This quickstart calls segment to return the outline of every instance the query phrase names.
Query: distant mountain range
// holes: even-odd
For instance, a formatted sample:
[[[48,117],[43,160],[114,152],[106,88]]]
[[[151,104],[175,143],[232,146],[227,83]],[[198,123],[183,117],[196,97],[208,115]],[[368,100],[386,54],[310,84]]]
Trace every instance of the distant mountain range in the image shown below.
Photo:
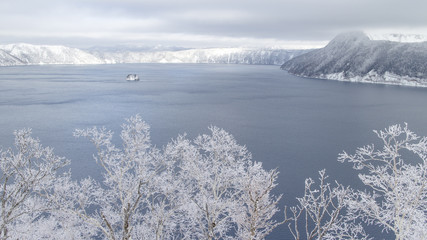
[[[216,63],[247,64],[280,65],[296,56],[303,54],[310,50],[292,50],[268,48],[261,49],[257,48],[218,48],[196,49],[168,48],[136,48],[132,47],[108,48],[95,48],[84,50],[62,46],[39,45],[23,44],[11,44],[7,45],[0,45],[0,66],[29,65],[56,64],[104,64],[127,63]]]
[[[362,32],[353,32],[339,35],[331,41],[328,45],[321,49],[314,50],[305,54],[298,56],[283,64],[281,68],[292,74],[305,77],[338,80],[345,81],[379,83],[386,84],[401,85],[422,86],[427,87],[427,42],[422,38],[418,36],[412,37],[407,37],[400,35],[391,35],[385,40],[380,40],[382,36],[369,36]],[[405,42],[395,42],[400,40]]]
[[[75,48],[71,48],[63,46],[50,46],[42,45],[20,44],[10,44],[8,45],[0,45],[0,66],[25,65],[52,64],[101,64],[105,62],[103,60],[87,52]]]
[[[294,50],[276,49],[234,48],[209,48],[207,49],[190,49],[174,51],[94,51],[91,53],[101,59],[102,59],[108,63],[212,63],[235,64],[249,64],[272,65],[280,65],[298,55],[308,52],[308,50]]]
[[[128,63],[208,63],[241,64],[281,65],[281,68],[295,75],[306,77],[358,82],[364,82],[401,85],[423,86],[427,87],[427,42],[425,37],[418,35],[403,35],[399,34],[385,35],[366,34],[362,32],[353,32],[339,35],[335,38],[324,48],[312,50],[293,50],[269,48],[219,48],[191,49],[171,47],[131,47],[123,46],[111,48],[93,48],[84,50],[62,46],[19,44],[0,45],[0,66],[59,64],[105,64]]]

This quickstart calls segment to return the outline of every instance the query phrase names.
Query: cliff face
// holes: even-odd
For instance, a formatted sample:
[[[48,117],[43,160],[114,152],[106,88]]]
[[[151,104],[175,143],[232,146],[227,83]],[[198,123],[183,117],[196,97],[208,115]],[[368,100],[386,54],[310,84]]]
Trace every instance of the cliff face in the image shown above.
[[[427,42],[409,43],[405,43],[382,40],[371,40],[366,34],[359,32],[342,34],[333,39],[327,46],[321,49],[315,50],[297,57],[283,64],[281,68],[293,74],[306,77],[332,79],[336,80],[349,81],[371,82],[388,84],[407,85],[427,86]]]
[[[50,64],[103,64],[126,63],[201,63],[244,64],[280,65],[296,56],[308,52],[308,50],[298,50],[276,49],[267,48],[263,49],[257,48],[219,48],[197,49],[162,50],[152,49],[130,49],[108,50],[109,49],[84,51],[79,49],[59,46],[22,44],[11,44],[7,45],[0,45],[0,66],[27,65]]]
[[[246,48],[209,48],[207,49],[190,49],[174,51],[125,51],[97,51],[91,52],[96,56],[102,59],[109,63],[211,63],[234,64],[247,64],[270,65],[280,65],[292,58],[307,52],[307,50],[266,49]]]

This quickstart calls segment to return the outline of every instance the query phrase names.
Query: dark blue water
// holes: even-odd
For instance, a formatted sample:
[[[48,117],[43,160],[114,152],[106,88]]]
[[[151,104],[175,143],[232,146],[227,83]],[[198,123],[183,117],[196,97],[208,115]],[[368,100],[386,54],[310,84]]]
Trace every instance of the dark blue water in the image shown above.
[[[104,126],[118,133],[124,119],[138,113],[151,125],[152,141],[160,147],[184,131],[191,137],[208,132],[208,126],[215,125],[225,129],[234,135],[240,144],[246,145],[253,155],[254,160],[263,162],[266,169],[278,168],[280,172],[279,183],[275,193],[284,193],[283,204],[293,205],[295,197],[303,194],[304,179],[308,177],[317,178],[317,171],[326,168],[331,180],[337,180],[345,185],[360,186],[356,172],[347,164],[336,162],[337,154],[344,150],[352,153],[356,148],[377,141],[371,130],[385,128],[392,124],[407,122],[411,130],[423,136],[427,135],[427,89],[406,87],[350,83],[293,77],[276,66],[168,64],[128,64],[123,65],[69,66],[33,66],[0,68],[0,146],[11,146],[13,142],[13,130],[28,127],[33,128],[33,135],[38,137],[44,145],[55,147],[56,153],[71,159],[73,176],[77,178],[88,176],[99,177],[99,170],[92,158],[94,147],[84,139],[76,139],[71,135],[74,129],[95,126]],[[272,233],[268,239],[289,239],[285,225]],[[139,74],[141,82],[128,82],[124,79],[129,72]]]

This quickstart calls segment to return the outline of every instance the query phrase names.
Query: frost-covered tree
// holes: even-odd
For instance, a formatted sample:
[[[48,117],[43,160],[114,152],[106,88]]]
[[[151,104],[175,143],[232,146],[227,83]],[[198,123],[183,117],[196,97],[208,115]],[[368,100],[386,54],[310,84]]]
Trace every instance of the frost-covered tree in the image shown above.
[[[279,212],[278,204],[282,196],[276,196],[272,195],[272,191],[277,185],[278,171],[274,169],[269,171],[264,170],[261,162],[249,163],[244,175],[240,178],[243,188],[243,193],[241,197],[241,206],[240,206],[242,213],[237,219],[238,229],[238,239],[259,240],[263,239],[278,226],[284,223],[283,221],[278,222],[272,218]]]
[[[57,194],[56,201],[57,205],[64,211],[80,218],[89,225],[97,229],[98,233],[108,239],[165,239],[169,216],[173,215],[166,212],[174,208],[175,199],[169,199],[169,193],[173,191],[171,185],[171,177],[168,173],[174,166],[166,161],[158,149],[151,145],[149,127],[139,116],[128,118],[126,124],[122,125],[121,137],[122,141],[122,148],[116,147],[112,141],[113,133],[103,128],[93,128],[75,131],[75,136],[89,138],[97,148],[95,159],[103,171],[103,182],[98,182],[91,178],[84,179],[77,183],[68,179],[56,187]]]
[[[25,234],[34,234],[28,230],[28,227],[23,228],[23,226],[27,226],[43,220],[49,217],[48,211],[52,210],[44,196],[52,190],[52,187],[57,178],[57,170],[68,164],[67,160],[54,154],[53,149],[49,147],[43,147],[38,139],[31,137],[31,129],[22,129],[14,132],[15,138],[14,149],[0,150],[0,199],[1,203],[0,208],[1,213],[0,222],[0,239],[9,239],[7,238],[20,239],[25,238]]]
[[[376,135],[382,140],[382,148],[377,148],[373,145],[358,148],[353,156],[343,152],[339,157],[339,161],[352,163],[354,169],[361,171],[359,178],[370,189],[366,191],[359,191],[348,201],[348,216],[354,219],[361,219],[367,223],[381,226],[386,231],[392,231],[397,239],[425,239],[427,235],[427,137],[421,138],[408,129],[407,125],[403,126],[395,125],[381,131],[375,131]]]
[[[187,147],[191,154],[185,154],[186,158],[182,159],[180,166],[180,179],[184,182],[187,202],[186,206],[186,210],[193,238],[202,239],[224,239],[228,236],[231,237],[235,227],[235,216],[241,211],[239,204],[240,197],[242,194],[242,188],[239,180],[243,176],[247,163],[250,158],[250,154],[245,147],[238,145],[232,136],[221,129],[212,126],[211,131],[211,135],[202,135],[195,139],[192,144],[187,143]]]
[[[179,226],[183,239],[262,239],[278,225],[272,218],[279,210],[277,204],[280,198],[273,196],[271,191],[276,185],[277,176],[278,172],[274,170],[270,171],[263,170],[261,163],[252,162],[251,155],[244,146],[239,146],[233,136],[222,129],[215,127],[210,127],[211,135],[201,135],[191,142],[182,135],[166,147],[166,154],[175,158],[179,169],[177,180],[183,186],[180,191],[182,204],[180,208],[183,214]]]
[[[75,131],[75,137],[86,137],[95,145],[97,152],[94,157],[104,177],[99,181],[90,177],[75,181],[69,172],[56,176],[57,169],[67,164],[67,161],[54,155],[51,148],[42,148],[38,140],[31,138],[29,129],[16,132],[16,153],[11,149],[1,152],[1,231],[1,239],[87,239],[91,238],[102,239],[231,239],[254,240],[263,239],[276,227],[283,223],[272,220],[279,209],[277,205],[281,197],[272,195],[272,191],[277,184],[278,170],[264,170],[261,163],[252,161],[251,155],[244,146],[239,145],[231,134],[217,127],[210,127],[210,134],[201,135],[193,140],[188,140],[185,135],[178,137],[160,150],[151,144],[149,126],[137,115],[126,120],[122,127],[121,135],[122,145],[117,147],[113,142],[113,133],[103,128],[92,128]]]
[[[84,225],[79,218],[69,214],[62,214],[61,212],[54,210],[50,210],[48,214],[38,214],[36,219],[31,213],[20,219],[16,223],[13,229],[10,233],[10,239],[56,239],[60,240],[83,239],[90,239],[90,237],[95,235],[95,229],[91,229]]]
[[[353,191],[349,187],[345,187],[338,183],[333,187],[330,183],[326,181],[328,177],[324,169],[319,172],[319,179],[318,187],[315,186],[315,181],[310,178],[306,179],[305,184],[304,197],[297,198],[298,202],[297,206],[291,207],[290,211],[292,215],[289,217],[286,216],[285,222],[289,222],[288,227],[295,240],[305,239],[309,240],[318,239],[367,239],[367,236],[362,227],[346,217],[345,213],[346,205],[346,200],[352,195]]]
[[[97,233],[108,239],[226,239],[236,238],[252,240],[262,239],[278,225],[272,218],[279,210],[277,204],[280,198],[273,196],[271,192],[276,185],[278,171],[267,171],[263,169],[261,163],[251,162],[251,155],[244,146],[239,146],[232,135],[216,127],[210,127],[211,135],[202,135],[193,140],[188,140],[183,134],[160,150],[150,144],[149,127],[139,116],[129,118],[122,128],[121,138],[124,145],[120,148],[115,146],[112,142],[113,133],[103,128],[93,128],[75,131],[76,136],[88,137],[95,145],[98,151],[95,158],[105,173],[103,183],[90,178],[76,182],[64,177],[56,184],[54,197],[52,201],[66,213],[81,219],[83,223],[70,224],[77,229],[85,227],[81,232],[93,235]]]

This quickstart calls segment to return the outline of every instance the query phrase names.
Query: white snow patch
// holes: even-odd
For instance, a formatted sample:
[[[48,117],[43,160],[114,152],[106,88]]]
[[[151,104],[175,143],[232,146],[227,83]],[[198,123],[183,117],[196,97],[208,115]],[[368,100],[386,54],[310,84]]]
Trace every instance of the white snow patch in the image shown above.
[[[395,85],[406,86],[423,87],[427,87],[427,79],[415,78],[417,77],[401,76],[390,72],[386,72],[382,75],[373,70],[365,75],[361,76],[350,76],[343,72],[328,74],[321,74],[318,78],[334,80],[350,82],[373,83],[380,84]]]
[[[372,40],[383,40],[395,42],[410,43],[420,42],[424,42],[427,41],[427,37],[426,35],[418,34],[406,34],[386,33],[365,33],[371,41]]]

